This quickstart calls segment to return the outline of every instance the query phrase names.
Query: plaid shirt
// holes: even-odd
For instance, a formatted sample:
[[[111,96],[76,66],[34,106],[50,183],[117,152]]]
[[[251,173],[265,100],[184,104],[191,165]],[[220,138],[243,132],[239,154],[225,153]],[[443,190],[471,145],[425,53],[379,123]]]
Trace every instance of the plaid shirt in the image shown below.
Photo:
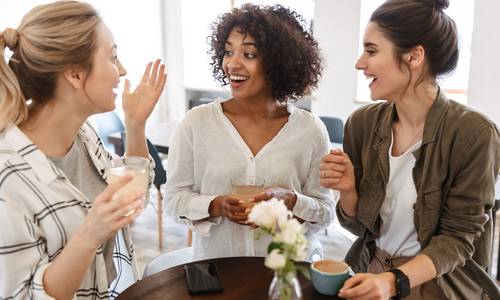
[[[71,184],[62,171],[55,166],[21,131],[18,127],[12,127],[0,133],[0,299],[54,299],[45,292],[42,279],[45,270],[57,256],[82,224],[92,204],[78,189]],[[88,269],[74,298],[81,299],[107,299],[118,295],[120,279],[124,277],[123,268],[117,268],[117,280],[109,287],[102,246],[97,249],[95,258]],[[78,133],[97,171],[104,179],[107,177],[105,165],[112,157],[105,149],[95,130],[86,121]],[[128,265],[128,270],[132,269],[134,280],[140,279],[128,228],[124,228],[120,235],[125,242],[126,247],[116,247],[113,256],[119,266]]]

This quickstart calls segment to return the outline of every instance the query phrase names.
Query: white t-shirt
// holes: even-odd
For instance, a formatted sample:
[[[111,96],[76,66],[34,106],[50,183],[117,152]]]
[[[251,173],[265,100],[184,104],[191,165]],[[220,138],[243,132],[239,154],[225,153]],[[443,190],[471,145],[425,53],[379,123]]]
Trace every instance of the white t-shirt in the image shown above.
[[[413,206],[417,198],[417,194],[413,178],[412,170],[416,162],[413,152],[421,146],[422,142],[420,140],[399,157],[392,156],[392,152],[393,142],[391,142],[389,153],[390,175],[386,190],[386,196],[380,211],[380,215],[382,219],[381,232],[381,237],[376,240],[376,246],[394,256],[415,256],[421,247],[417,237],[414,221],[414,211]]]
[[[328,153],[330,143],[326,128],[319,118],[308,112],[289,105],[290,114],[288,121],[273,139],[269,142],[254,156],[235,128],[223,112],[220,99],[209,104],[196,107],[188,113],[175,134],[169,151],[167,189],[166,195],[167,212],[179,221],[189,223],[194,231],[193,244],[195,258],[207,258],[231,256],[265,256],[270,240],[265,237],[255,241],[255,231],[248,226],[240,225],[221,217],[209,219],[208,209],[211,201],[217,196],[231,194],[231,179],[243,176],[254,176],[264,179],[267,185],[276,185],[293,189],[297,195],[297,201],[293,213],[305,221],[308,231],[306,235],[310,243],[310,254],[321,252],[321,246],[313,233],[327,226],[334,218],[334,204],[331,191],[320,186],[319,179],[319,165],[322,157]]]

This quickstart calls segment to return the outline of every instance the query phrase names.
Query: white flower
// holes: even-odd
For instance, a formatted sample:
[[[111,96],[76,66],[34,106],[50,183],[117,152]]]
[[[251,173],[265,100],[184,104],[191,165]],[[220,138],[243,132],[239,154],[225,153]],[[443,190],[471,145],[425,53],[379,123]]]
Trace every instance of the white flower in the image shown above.
[[[287,219],[290,214],[286,206],[283,201],[275,198],[269,199],[271,200],[261,202],[255,205],[252,209],[250,213],[248,218],[249,222],[253,223],[259,226],[267,228],[273,230],[279,220]]]
[[[293,219],[289,219],[284,222],[280,222],[281,236],[282,241],[285,243],[292,245],[296,243],[300,235],[302,234],[303,228],[302,226],[296,219],[292,218]]]
[[[274,269],[274,270],[282,268],[285,266],[286,262],[285,256],[281,254],[279,249],[275,249],[266,257],[265,261],[265,265],[269,268]]]
[[[295,255],[293,255],[292,259],[294,259],[296,261],[303,261],[306,259],[307,253],[307,242],[304,242],[297,245],[295,251]]]

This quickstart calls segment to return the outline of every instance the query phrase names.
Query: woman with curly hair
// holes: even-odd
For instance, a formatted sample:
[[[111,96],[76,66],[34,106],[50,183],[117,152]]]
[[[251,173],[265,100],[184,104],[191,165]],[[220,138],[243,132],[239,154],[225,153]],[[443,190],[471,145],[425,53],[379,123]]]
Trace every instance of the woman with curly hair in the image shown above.
[[[177,220],[189,223],[194,232],[194,252],[196,258],[204,258],[228,256],[265,256],[269,240],[263,238],[256,241],[253,228],[246,223],[249,211],[238,197],[231,195],[231,179],[243,176],[250,178],[263,178],[268,187],[264,192],[253,197],[253,203],[275,197],[282,199],[295,216],[306,225],[308,238],[310,242],[309,256],[315,253],[322,255],[321,247],[313,233],[325,227],[333,219],[334,205],[330,192],[319,184],[319,166],[321,157],[327,153],[329,148],[329,138],[325,127],[319,119],[310,113],[289,105],[287,101],[299,98],[317,85],[322,69],[317,43],[305,29],[302,18],[294,12],[281,6],[265,7],[247,4],[221,16],[212,26],[213,33],[210,38],[213,74],[224,85],[229,84],[233,95],[229,100],[219,99],[210,104],[192,109],[186,116],[174,138],[168,162],[167,196],[168,210]]]

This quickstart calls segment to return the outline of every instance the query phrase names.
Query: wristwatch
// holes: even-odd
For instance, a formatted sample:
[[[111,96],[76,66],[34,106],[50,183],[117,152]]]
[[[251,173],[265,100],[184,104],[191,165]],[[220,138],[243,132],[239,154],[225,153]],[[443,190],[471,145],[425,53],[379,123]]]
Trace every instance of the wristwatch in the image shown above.
[[[399,300],[404,298],[408,296],[411,292],[409,278],[400,270],[396,268],[394,268],[389,270],[389,272],[393,273],[395,275],[396,279],[396,296],[391,299]]]

